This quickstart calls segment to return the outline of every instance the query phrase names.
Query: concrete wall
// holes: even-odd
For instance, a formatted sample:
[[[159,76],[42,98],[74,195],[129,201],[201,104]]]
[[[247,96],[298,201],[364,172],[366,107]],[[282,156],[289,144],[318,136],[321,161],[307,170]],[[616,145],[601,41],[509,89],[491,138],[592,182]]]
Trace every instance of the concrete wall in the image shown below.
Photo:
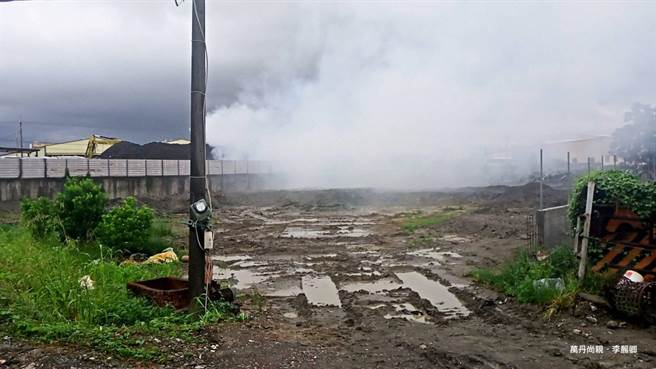
[[[151,177],[96,177],[92,179],[101,185],[111,199],[118,199],[133,196],[146,200],[165,200],[171,198],[187,198],[189,191],[189,176],[153,176]],[[32,178],[12,179],[0,178],[0,202],[15,202],[26,197],[34,198],[42,196],[53,198],[63,187],[66,178]],[[275,176],[263,174],[231,174],[223,176],[217,175],[208,176],[208,182],[212,193],[258,191],[271,188]]]
[[[536,212],[536,217],[537,239],[538,244],[548,248],[553,248],[562,245],[572,245],[572,237],[567,216],[568,205],[561,206],[543,209]]]

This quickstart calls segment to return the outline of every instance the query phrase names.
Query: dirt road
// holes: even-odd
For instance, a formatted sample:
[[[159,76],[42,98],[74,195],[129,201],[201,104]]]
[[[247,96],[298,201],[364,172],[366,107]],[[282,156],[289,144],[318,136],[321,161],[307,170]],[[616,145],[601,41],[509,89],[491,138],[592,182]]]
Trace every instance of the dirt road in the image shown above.
[[[180,347],[173,360],[161,367],[222,368],[486,368],[656,368],[656,330],[630,324],[620,329],[608,329],[605,323],[612,318],[602,309],[583,302],[572,313],[563,313],[548,322],[537,307],[518,305],[511,300],[474,284],[466,275],[475,267],[497,265],[510,257],[518,248],[526,247],[526,216],[532,213],[533,192],[526,196],[524,188],[495,188],[436,196],[409,206],[393,201],[384,204],[352,206],[349,201],[294,202],[278,199],[267,204],[222,206],[214,255],[216,276],[240,290],[243,307],[253,318],[246,323],[219,325],[203,332],[210,343]],[[25,352],[17,367],[34,363],[35,367],[142,367],[138,364],[103,359],[88,360],[94,353],[77,353],[71,348],[52,347],[36,349],[28,344],[5,344],[6,351],[24,347]],[[446,220],[408,232],[401,226],[410,214],[439,214],[450,213]],[[637,353],[613,353],[614,346],[635,346]],[[556,204],[564,200],[565,194],[555,192],[547,200]],[[604,353],[594,353],[600,346]]]

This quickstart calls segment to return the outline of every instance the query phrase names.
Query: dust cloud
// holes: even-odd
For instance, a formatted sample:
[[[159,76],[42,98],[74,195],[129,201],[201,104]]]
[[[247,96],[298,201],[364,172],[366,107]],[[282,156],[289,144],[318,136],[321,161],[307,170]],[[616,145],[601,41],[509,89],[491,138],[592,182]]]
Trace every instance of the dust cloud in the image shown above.
[[[609,134],[622,123],[623,112],[635,101],[655,101],[654,91],[649,88],[655,77],[649,66],[656,62],[655,53],[646,47],[655,34],[656,5],[647,3],[627,5],[602,3],[501,3],[392,3],[259,5],[256,13],[252,7],[231,6],[232,17],[258,20],[232,24],[231,29],[207,22],[211,38],[209,58],[222,58],[222,42],[255,60],[248,74],[240,73],[239,90],[233,102],[213,107],[208,117],[208,142],[224,148],[226,158],[271,160],[275,169],[288,175],[290,187],[322,187],[435,188],[468,185],[481,185],[524,178],[537,168],[537,152],[542,142],[591,134]],[[510,158],[511,168],[501,173],[491,162],[497,157]]]

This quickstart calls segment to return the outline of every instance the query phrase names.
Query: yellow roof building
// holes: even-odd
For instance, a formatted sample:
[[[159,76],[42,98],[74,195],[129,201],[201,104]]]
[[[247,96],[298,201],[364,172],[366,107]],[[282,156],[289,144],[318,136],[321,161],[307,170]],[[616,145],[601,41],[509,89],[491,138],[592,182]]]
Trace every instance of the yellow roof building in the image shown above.
[[[32,148],[38,148],[39,150],[30,154],[31,157],[60,156],[84,156],[88,158],[97,157],[113,145],[121,141],[120,139],[95,135],[93,135],[88,138],[60,143],[46,144],[34,144]]]

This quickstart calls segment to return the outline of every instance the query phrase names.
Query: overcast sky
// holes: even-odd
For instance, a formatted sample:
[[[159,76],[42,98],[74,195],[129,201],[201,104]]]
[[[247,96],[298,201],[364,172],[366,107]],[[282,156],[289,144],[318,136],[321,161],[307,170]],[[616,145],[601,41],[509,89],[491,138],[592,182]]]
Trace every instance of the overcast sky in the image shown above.
[[[370,167],[387,168],[368,177],[378,180],[409,166],[388,166],[391,161],[420,162],[440,166],[445,157],[465,160],[483,149],[495,150],[504,145],[526,144],[539,146],[541,141],[609,133],[622,123],[623,112],[634,102],[656,103],[655,74],[656,2],[516,2],[436,2],[330,2],[316,3],[209,1],[207,5],[209,63],[208,138],[211,144],[228,146],[232,155],[269,158],[308,174],[311,184],[327,172],[346,181]],[[26,140],[57,140],[97,133],[142,142],[188,136],[189,116],[191,0],[176,8],[174,1],[49,1],[0,2],[0,146],[15,141],[16,121],[23,117]]]

